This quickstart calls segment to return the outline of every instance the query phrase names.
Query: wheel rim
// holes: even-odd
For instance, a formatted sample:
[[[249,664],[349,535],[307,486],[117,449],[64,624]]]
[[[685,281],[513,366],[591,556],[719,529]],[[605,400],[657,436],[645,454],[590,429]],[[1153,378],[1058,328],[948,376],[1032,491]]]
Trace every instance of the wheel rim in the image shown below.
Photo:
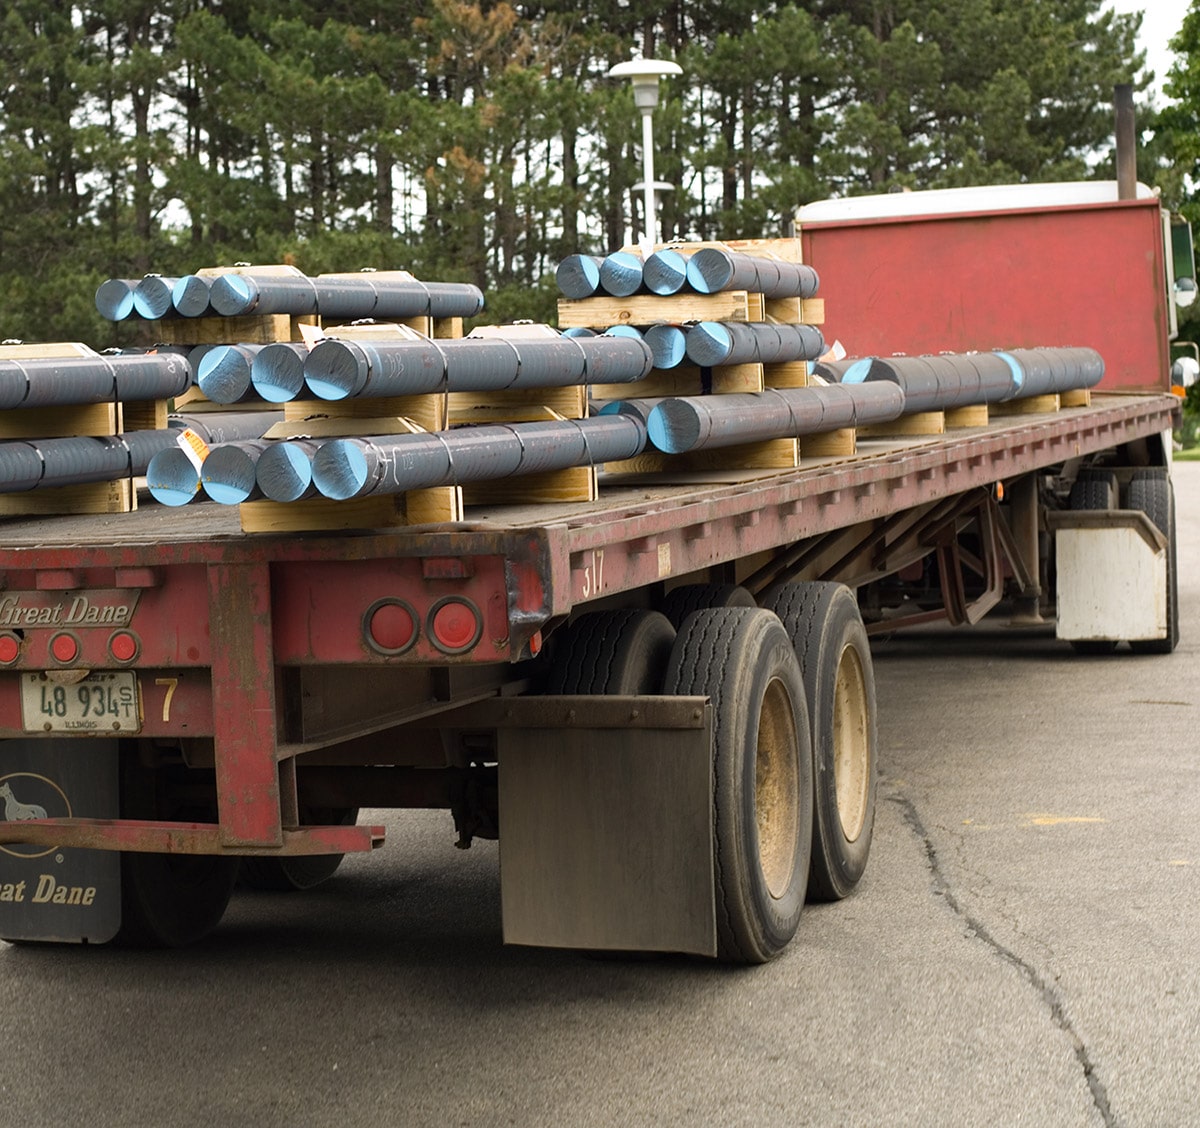
[[[871,760],[867,699],[864,674],[859,654],[853,646],[845,646],[839,660],[835,689],[833,716],[834,778],[838,817],[846,840],[854,843],[862,832],[867,817],[870,788]]]
[[[791,701],[781,680],[773,679],[768,685],[762,703],[757,740],[755,772],[755,808],[760,868],[769,893],[774,898],[782,897],[788,890],[794,872],[799,819],[797,750],[798,744]]]

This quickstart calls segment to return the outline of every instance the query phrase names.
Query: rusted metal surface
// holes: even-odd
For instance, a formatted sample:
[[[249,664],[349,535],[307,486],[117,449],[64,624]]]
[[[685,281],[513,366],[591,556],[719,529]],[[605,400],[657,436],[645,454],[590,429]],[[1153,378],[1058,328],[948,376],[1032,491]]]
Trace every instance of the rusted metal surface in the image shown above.
[[[222,845],[278,846],[282,844],[280,793],[276,754],[275,674],[271,637],[270,580],[266,564],[254,565],[214,565],[210,567],[209,623],[213,639],[212,677],[217,793]]]
[[[383,844],[385,833],[383,826],[315,826],[283,831],[278,845],[227,842],[217,825],[204,823],[65,818],[24,821],[19,823],[0,822],[0,844],[20,843],[52,849],[58,847],[185,854],[226,854],[242,856],[289,856],[336,853],[366,852]]]
[[[1106,390],[1168,390],[1168,302],[1159,200],[1140,199],[1054,208],[883,219],[805,223],[801,234],[804,260],[819,271],[828,316],[823,327],[828,340],[840,339],[851,356],[981,351],[1029,347],[1089,346],[1105,357],[1105,376],[1099,387]]]
[[[139,599],[131,627],[142,644],[135,666],[203,668],[216,659],[208,632],[207,565],[269,575],[274,662],[278,665],[347,663],[411,666],[508,662],[535,649],[539,630],[580,604],[913,508],[1168,429],[1178,402],[1174,397],[1098,397],[1092,406],[1014,418],[933,438],[864,440],[856,458],[804,462],[799,470],[772,473],[726,472],[718,482],[686,476],[673,484],[657,478],[606,485],[598,502],[482,510],[471,523],[333,536],[245,536],[211,521],[212,506],[199,506],[196,523],[169,524],[172,534],[143,542],[118,535],[125,526],[114,522],[100,538],[71,540],[70,531],[93,527],[70,524],[48,545],[43,521],[37,542],[23,541],[17,525],[0,554],[9,592],[36,591],[51,583],[68,600],[75,589],[112,589],[123,576]],[[465,597],[478,611],[482,625],[479,642],[468,652],[447,655],[431,644],[426,621],[440,600],[449,595]],[[366,639],[363,616],[381,597],[406,601],[420,629],[413,646],[403,653],[382,653]],[[74,666],[109,667],[110,626],[78,630],[80,650]],[[13,669],[52,667],[48,631],[36,627],[25,631]],[[132,531],[160,528],[160,518],[150,514],[148,526],[132,521]]]

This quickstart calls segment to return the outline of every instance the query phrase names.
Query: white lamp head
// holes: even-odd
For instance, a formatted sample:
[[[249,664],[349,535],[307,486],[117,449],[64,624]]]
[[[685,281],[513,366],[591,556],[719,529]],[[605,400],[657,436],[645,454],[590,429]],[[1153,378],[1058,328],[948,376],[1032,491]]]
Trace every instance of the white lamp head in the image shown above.
[[[666,76],[682,74],[682,68],[676,63],[664,60],[644,59],[634,59],[614,65],[608,73],[608,77],[632,79],[635,103],[640,112],[649,112],[656,108],[659,100],[658,92],[659,78]]]

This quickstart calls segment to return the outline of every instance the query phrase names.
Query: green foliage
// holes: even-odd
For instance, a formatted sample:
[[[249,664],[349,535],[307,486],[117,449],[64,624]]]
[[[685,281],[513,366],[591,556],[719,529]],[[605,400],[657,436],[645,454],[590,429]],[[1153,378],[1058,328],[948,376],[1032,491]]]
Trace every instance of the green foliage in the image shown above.
[[[662,229],[673,238],[752,237],[786,232],[798,204],[830,194],[1105,174],[1110,160],[1112,82],[1146,79],[1133,47],[1137,18],[1106,13],[1102,0],[810,0],[788,3],[609,0],[546,0],[542,3],[376,0],[89,0],[73,4],[8,0],[0,21],[0,334],[31,339],[79,338],[106,345],[133,330],[101,324],[91,307],[93,289],[104,277],[173,274],[231,261],[291,262],[308,271],[406,267],[424,278],[476,281],[488,295],[487,319],[553,318],[553,267],[567,253],[609,251],[640,231],[641,133],[628,84],[607,79],[607,70],[636,51],[679,60],[686,74],[664,82],[655,119],[656,175],[675,186],[661,202]],[[1159,181],[1182,197],[1186,180],[1171,165],[1200,173],[1200,69],[1172,73],[1183,110],[1161,116],[1145,158]],[[1194,13],[1177,48],[1191,60],[1200,30]]]

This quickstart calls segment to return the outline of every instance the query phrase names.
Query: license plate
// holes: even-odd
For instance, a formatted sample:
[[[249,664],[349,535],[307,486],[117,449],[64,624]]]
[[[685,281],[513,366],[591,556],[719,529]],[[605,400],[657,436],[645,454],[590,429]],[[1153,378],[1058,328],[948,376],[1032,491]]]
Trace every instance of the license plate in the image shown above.
[[[70,684],[52,679],[43,673],[24,673],[21,678],[21,698],[23,725],[27,732],[58,732],[63,733],[138,732],[141,726],[137,677],[134,671],[108,671],[90,674]]]

